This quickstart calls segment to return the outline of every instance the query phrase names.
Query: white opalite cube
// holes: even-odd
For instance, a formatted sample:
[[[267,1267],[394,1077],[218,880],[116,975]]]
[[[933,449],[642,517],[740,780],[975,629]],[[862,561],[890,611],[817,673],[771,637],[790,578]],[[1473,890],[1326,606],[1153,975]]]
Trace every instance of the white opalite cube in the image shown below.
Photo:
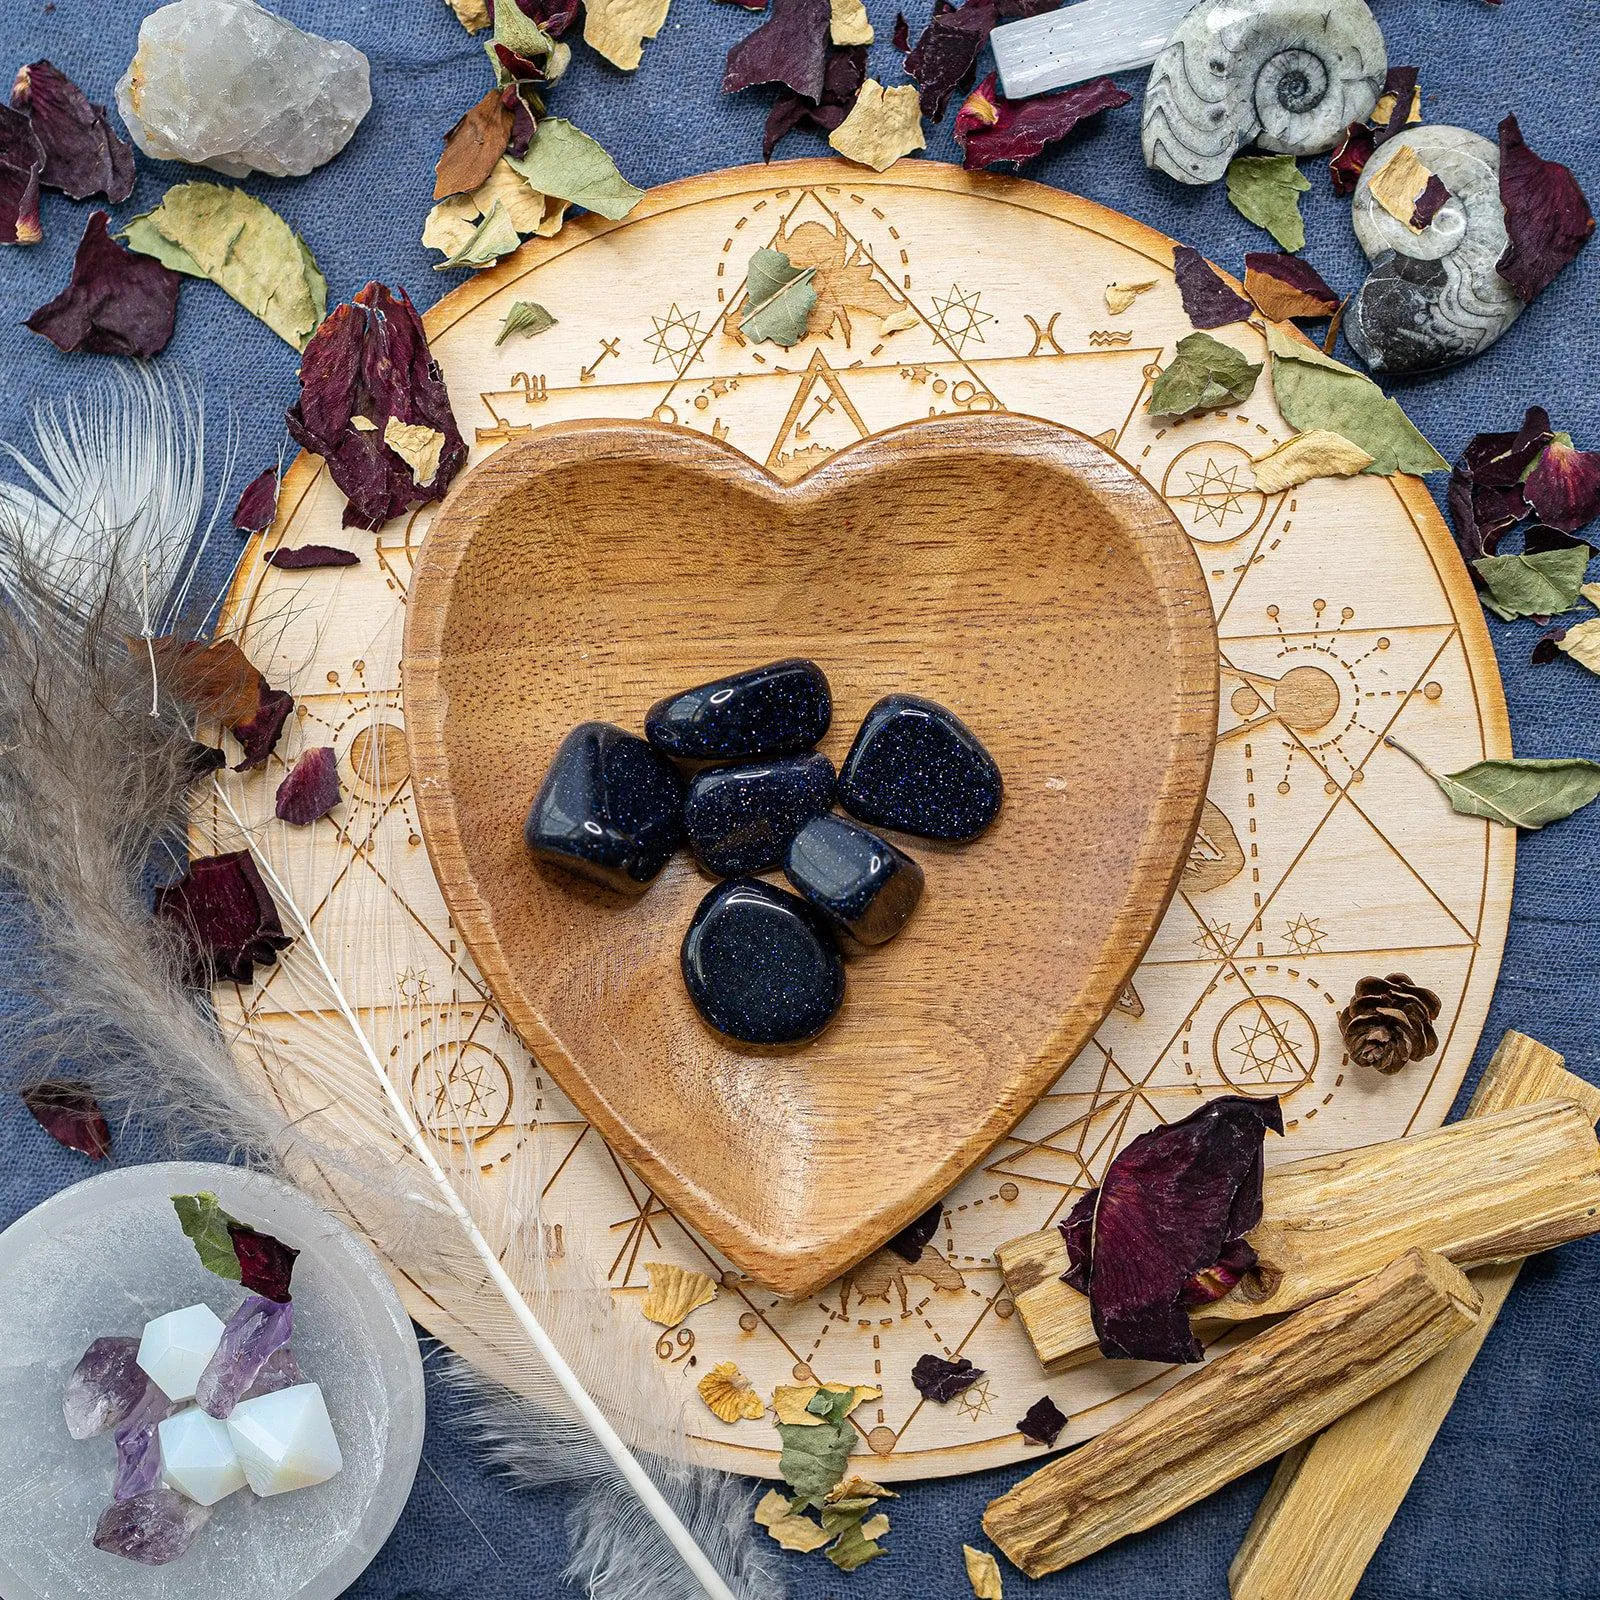
[[[167,1485],[200,1505],[210,1506],[245,1486],[246,1479],[226,1424],[197,1408],[190,1408],[164,1420],[158,1427],[163,1477]]]
[[[224,1324],[208,1305],[201,1303],[174,1311],[145,1324],[136,1362],[170,1400],[179,1401],[193,1398],[198,1380],[221,1341]]]
[[[270,1496],[322,1483],[342,1471],[342,1458],[319,1384],[309,1382],[240,1402],[225,1423],[250,1487],[258,1496]]]

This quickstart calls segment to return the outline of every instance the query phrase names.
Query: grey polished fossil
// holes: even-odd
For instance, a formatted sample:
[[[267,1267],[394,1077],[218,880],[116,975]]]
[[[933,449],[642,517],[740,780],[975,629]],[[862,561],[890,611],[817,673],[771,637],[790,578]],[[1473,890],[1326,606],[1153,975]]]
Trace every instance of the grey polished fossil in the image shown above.
[[[1206,184],[1223,176],[1235,152],[1252,144],[1269,151],[1300,156],[1331,150],[1347,123],[1368,118],[1383,87],[1388,61],[1382,33],[1364,0],[1202,0],[1183,21],[1151,69],[1143,107],[1143,147],[1146,164],[1188,184]]]
[[[1499,151],[1493,142],[1467,130],[1443,125],[1412,128],[1381,146],[1369,160],[1353,195],[1353,227],[1374,267],[1347,309],[1343,330],[1352,347],[1372,370],[1399,373],[1424,372],[1467,359],[1493,344],[1519,316],[1525,305],[1495,269],[1509,242],[1499,192]],[[1451,197],[1420,233],[1385,209],[1371,194],[1372,181],[1406,148],[1443,181]]]

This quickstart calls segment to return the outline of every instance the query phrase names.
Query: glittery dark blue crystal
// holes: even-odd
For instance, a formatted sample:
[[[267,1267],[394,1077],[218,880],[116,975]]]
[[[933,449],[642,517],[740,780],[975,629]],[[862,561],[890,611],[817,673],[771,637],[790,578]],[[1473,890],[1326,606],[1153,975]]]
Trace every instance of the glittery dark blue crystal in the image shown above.
[[[722,878],[759,872],[781,864],[792,839],[810,819],[827,811],[833,802],[836,773],[827,756],[813,754],[703,770],[691,780],[682,814],[691,850],[706,870]]]
[[[646,715],[646,738],[658,749],[679,759],[710,760],[791,754],[812,748],[826,732],[831,721],[832,703],[828,681],[816,663],[791,658],[720,679],[657,702]]]
[[[762,1045],[791,1044],[812,1039],[824,1029],[842,1003],[845,986],[843,963],[830,935],[803,900],[757,879],[739,878],[715,886],[700,902],[681,947],[681,964],[686,986],[699,1012],[714,1029],[740,1042]]]
[[[611,724],[590,721],[572,730],[559,747],[527,818],[524,835],[529,848],[538,858],[630,895],[641,893],[654,879],[682,839],[683,781],[672,764],[643,740]]]
[[[950,710],[917,696],[898,694],[883,698],[868,712],[841,770],[838,795],[844,808],[863,821],[935,839],[969,842],[983,832],[998,814],[1002,798],[1002,781],[998,767],[975,735]]]
[[[832,815],[820,815],[808,822],[791,842],[784,867],[788,880],[825,918],[865,945],[879,945],[894,937],[910,917],[922,893],[925,877],[919,865],[884,839],[861,826]]]

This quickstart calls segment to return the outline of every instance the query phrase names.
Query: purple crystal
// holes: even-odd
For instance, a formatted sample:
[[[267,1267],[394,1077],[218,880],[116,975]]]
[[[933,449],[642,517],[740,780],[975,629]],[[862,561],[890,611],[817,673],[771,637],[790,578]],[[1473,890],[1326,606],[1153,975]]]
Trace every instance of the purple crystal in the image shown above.
[[[166,1564],[182,1555],[198,1531],[209,1521],[213,1508],[200,1505],[161,1485],[134,1497],[111,1504],[100,1517],[92,1541],[97,1549],[151,1566]]]
[[[251,1399],[287,1388],[298,1386],[306,1382],[295,1357],[288,1345],[284,1345],[269,1356],[243,1398]]]
[[[114,1501],[120,1502],[144,1495],[158,1485],[161,1469],[158,1427],[178,1407],[153,1383],[149,1383],[143,1397],[115,1432],[116,1470],[113,1492]]]
[[[87,1440],[121,1424],[141,1401],[149,1382],[136,1360],[140,1342],[138,1338],[114,1336],[96,1339],[88,1348],[70,1376],[63,1397],[63,1412],[70,1436],[76,1440]]]
[[[236,1309],[224,1328],[218,1347],[198,1380],[195,1393],[196,1404],[219,1420],[228,1416],[254,1382],[268,1358],[291,1341],[293,1318],[292,1301],[278,1302],[253,1294]]]

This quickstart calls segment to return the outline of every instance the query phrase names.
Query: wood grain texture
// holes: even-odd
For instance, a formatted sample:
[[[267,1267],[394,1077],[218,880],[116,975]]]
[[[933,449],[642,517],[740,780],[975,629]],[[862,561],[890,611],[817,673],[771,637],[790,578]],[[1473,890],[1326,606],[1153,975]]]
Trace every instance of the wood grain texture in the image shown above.
[[[1292,1315],[1196,1372],[1100,1437],[1030,1476],[987,1507],[983,1528],[1013,1563],[1032,1578],[1053,1572],[1176,1513],[1292,1446],[1413,1370],[1473,1325],[1479,1314],[1479,1296],[1459,1269],[1436,1254],[1410,1251],[1373,1276]]]
[[[1199,1337],[1206,1338],[1229,1326],[1284,1313],[1357,1281],[1410,1247],[1437,1251],[1465,1267],[1516,1258],[1600,1231],[1600,1151],[1590,1115],[1567,1097],[1527,1106],[1512,1104],[1427,1134],[1292,1163],[1267,1172],[1263,1194],[1263,1221],[1247,1236],[1260,1258],[1256,1273],[1190,1318]],[[1069,1262],[1059,1230],[1050,1230],[1005,1244],[998,1255],[1022,1319],[1045,1366],[1058,1369],[1098,1358],[1088,1298],[1059,1279]]]
[[[1283,1459],[1229,1570],[1233,1600],[1349,1600],[1404,1498],[1520,1271],[1520,1260],[1476,1269],[1469,1276],[1484,1306],[1477,1324],[1414,1372],[1350,1412]],[[1575,1104],[1590,1123],[1600,1121],[1600,1091],[1565,1070],[1561,1055],[1513,1030],[1504,1036],[1476,1089],[1468,1117],[1484,1116],[1525,1104],[1558,1098]]]
[[[842,452],[792,486],[715,441],[656,424],[593,423],[546,429],[463,480],[434,521],[412,581],[401,675],[422,829],[444,897],[477,964],[528,1047],[651,1187],[755,1279],[790,1297],[821,1288],[941,1197],[1021,1118],[1098,1025],[1141,956],[1182,871],[1209,773],[1217,694],[1216,632],[1193,551],[1165,506],[1100,445],[1059,426],[1011,416],[914,423]],[[897,941],[852,964],[844,1008],[821,1039],[799,1051],[757,1052],[715,1036],[694,1012],[679,975],[678,946],[707,882],[681,854],[637,903],[533,864],[521,822],[557,743],[574,723],[597,716],[637,730],[655,698],[732,671],[790,655],[817,659],[833,683],[836,720],[822,747],[838,762],[866,710],[883,693],[914,690],[951,707],[986,743],[1007,782],[1002,816],[980,841],[962,848],[900,838],[929,876],[919,913]]]

